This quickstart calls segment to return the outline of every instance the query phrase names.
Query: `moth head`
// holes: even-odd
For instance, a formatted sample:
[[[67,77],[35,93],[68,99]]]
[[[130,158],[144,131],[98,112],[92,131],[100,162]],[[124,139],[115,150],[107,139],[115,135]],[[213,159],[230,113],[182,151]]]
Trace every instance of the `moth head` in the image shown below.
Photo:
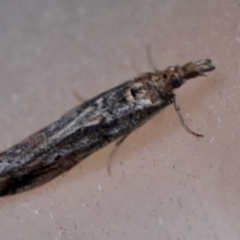
[[[170,88],[172,88],[172,89],[181,87],[185,81],[184,76],[184,75],[181,68],[177,66],[173,66],[175,67],[170,67],[166,69],[167,70],[163,72],[163,79],[166,79]]]
[[[165,70],[166,71],[161,72],[160,80],[158,86],[157,87],[164,89],[164,92],[171,93],[175,88],[179,88],[180,87],[184,84],[185,80],[183,76],[183,74],[180,67],[176,66],[172,67],[170,67]]]
[[[205,72],[214,71],[215,67],[210,59],[204,59],[206,60],[201,60],[194,62],[190,62],[182,66],[171,66],[166,69],[163,71],[155,71],[151,76],[151,80],[153,84],[158,90],[161,95],[172,95],[173,91],[177,88],[181,87],[186,81],[197,77],[200,76],[205,76]]]
[[[216,68],[215,67],[210,59],[204,59],[206,60],[201,60],[194,62],[189,62],[186,64],[182,66],[173,66],[169,67],[164,71],[167,71],[172,72],[171,77],[173,79],[169,80],[171,82],[172,88],[177,88],[181,86],[185,81],[199,76],[206,76],[205,73],[206,72],[212,71]]]

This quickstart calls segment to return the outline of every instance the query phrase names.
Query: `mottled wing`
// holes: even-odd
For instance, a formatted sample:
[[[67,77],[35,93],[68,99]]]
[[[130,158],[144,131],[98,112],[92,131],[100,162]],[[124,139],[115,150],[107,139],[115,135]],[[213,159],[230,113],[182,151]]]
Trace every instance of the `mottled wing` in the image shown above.
[[[4,152],[0,156],[0,195],[12,194],[17,192],[21,192],[46,182],[69,169],[75,165],[80,161],[95,151],[121,136],[132,131],[140,124],[148,119],[150,100],[129,100],[129,90],[134,83],[133,81],[129,81],[94,98],[75,108],[47,127],[29,137],[23,141]],[[156,112],[154,108],[151,111]]]

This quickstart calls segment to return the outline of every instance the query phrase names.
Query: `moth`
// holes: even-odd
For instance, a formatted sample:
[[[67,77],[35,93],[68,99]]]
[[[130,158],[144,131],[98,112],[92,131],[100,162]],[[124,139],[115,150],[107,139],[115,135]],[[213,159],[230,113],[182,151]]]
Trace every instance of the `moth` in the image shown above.
[[[92,153],[105,146],[114,140],[119,139],[115,146],[120,145],[128,135],[166,107],[167,106],[173,104],[183,127],[192,134],[198,136],[203,136],[194,132],[188,128],[183,119],[174,91],[181,86],[188,80],[196,77],[205,75],[204,73],[214,70],[215,68],[211,60],[207,59],[202,61],[190,62],[182,66],[171,66],[162,71],[157,70],[145,73],[131,80],[100,94],[92,99],[85,102],[68,112],[56,121],[0,154],[0,196],[9,195],[22,192],[43,184],[47,182],[70,169]],[[112,153],[116,152],[117,146]]]

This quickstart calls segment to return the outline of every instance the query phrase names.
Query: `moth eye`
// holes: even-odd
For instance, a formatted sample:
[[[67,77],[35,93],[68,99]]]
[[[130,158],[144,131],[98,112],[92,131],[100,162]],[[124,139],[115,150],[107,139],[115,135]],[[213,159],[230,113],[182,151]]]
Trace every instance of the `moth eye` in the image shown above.
[[[163,78],[166,80],[168,77],[167,73],[163,73]]]
[[[176,78],[172,80],[172,86],[173,88],[177,88],[181,86],[182,84],[182,79],[178,78]]]

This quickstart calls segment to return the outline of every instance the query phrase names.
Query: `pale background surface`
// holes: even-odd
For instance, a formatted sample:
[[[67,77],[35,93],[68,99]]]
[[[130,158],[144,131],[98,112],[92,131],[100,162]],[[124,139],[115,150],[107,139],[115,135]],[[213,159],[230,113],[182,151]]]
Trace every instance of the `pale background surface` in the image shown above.
[[[173,64],[183,64],[188,61],[209,58],[213,60],[217,69],[206,78],[199,78],[190,82],[177,91],[178,100],[187,123],[192,129],[204,134],[204,138],[197,139],[186,132],[181,126],[172,105],[166,109],[140,129],[134,132],[121,147],[116,156],[112,168],[113,177],[107,176],[106,161],[114,145],[112,144],[89,157],[70,172],[39,188],[23,194],[0,199],[0,239],[8,240],[19,239],[29,240],[52,239],[156,239],[195,240],[199,239],[230,240],[240,239],[240,132],[240,2],[236,0],[225,1],[173,0],[168,1],[148,0],[117,1],[113,0],[87,0],[83,1],[71,0],[9,0],[0,2],[0,130],[1,134],[0,151],[5,149],[55,120],[79,103],[72,93],[73,89],[87,99],[143,72],[151,70],[146,58],[146,45],[151,44],[153,58],[160,69]]]

